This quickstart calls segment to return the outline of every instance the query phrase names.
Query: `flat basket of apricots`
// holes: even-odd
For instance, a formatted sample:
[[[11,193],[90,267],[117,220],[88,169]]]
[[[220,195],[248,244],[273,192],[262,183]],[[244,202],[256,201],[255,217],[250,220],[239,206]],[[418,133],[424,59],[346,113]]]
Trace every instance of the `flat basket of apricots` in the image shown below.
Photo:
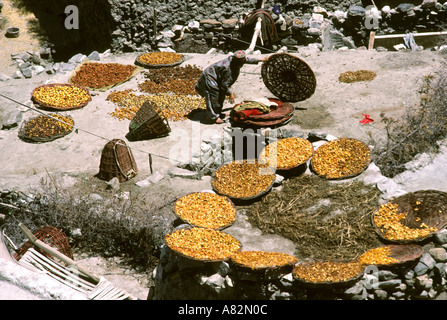
[[[280,139],[267,145],[260,154],[259,161],[267,163],[277,170],[290,170],[306,163],[313,155],[313,148],[312,144],[309,140],[297,137],[286,138]]]
[[[23,122],[19,130],[18,137],[24,141],[29,142],[38,143],[49,142],[65,136],[72,132],[74,127],[74,120],[69,116],[65,116],[54,113],[53,114],[43,115],[31,118]]]
[[[145,53],[138,56],[135,61],[136,65],[146,68],[156,68],[173,67],[179,65],[184,62],[184,57],[182,54],[170,52],[148,52],[150,53]]]
[[[272,252],[257,250],[253,250],[251,251],[239,251],[234,254],[230,257],[230,261],[236,268],[244,270],[245,269],[256,271],[279,270],[283,271],[284,273],[288,273],[292,271],[294,265],[298,262],[297,258],[289,254],[278,252]],[[286,271],[290,269],[290,271]]]
[[[195,227],[201,227],[221,230],[232,225],[236,219],[237,210],[232,202],[228,197],[219,195],[211,192],[195,192],[184,195],[175,202],[174,211],[180,220]]]
[[[414,263],[421,257],[424,251],[422,247],[416,244],[389,244],[391,245],[386,245],[367,250],[367,251],[360,255],[358,259],[360,263],[364,264],[365,266],[372,265],[382,268],[395,268],[400,266],[404,267]]]
[[[237,160],[221,166],[213,173],[211,183],[213,190],[217,193],[228,197],[234,201],[253,201],[259,199],[270,191],[276,179],[275,170],[267,164],[261,163],[257,160]]]
[[[91,95],[87,89],[81,86],[63,83],[57,83],[53,84],[47,84],[36,87],[32,93],[32,100],[42,108],[44,109],[61,110],[67,110],[78,109],[84,107],[92,100]]]
[[[241,249],[241,243],[231,235],[222,231],[210,228],[194,227],[180,227],[165,236],[165,242],[168,247],[182,257],[192,260],[204,262],[211,262],[226,261],[235,253]]]
[[[411,192],[391,200],[387,203],[381,205],[379,209],[373,213],[371,217],[373,226],[379,237],[386,241],[394,243],[406,243],[419,242],[425,240],[447,226],[447,193],[436,190],[420,190],[415,192]]]
[[[336,260],[313,260],[315,261],[304,262],[300,262],[295,265],[292,271],[292,275],[297,281],[306,286],[313,287],[323,287],[327,286],[342,287],[349,286],[360,280],[364,274],[365,266],[357,260],[340,261]]]
[[[335,180],[351,178],[360,174],[367,169],[371,161],[371,153],[369,147],[361,141],[351,138],[339,138],[325,143],[316,149],[311,160],[311,170],[316,174],[329,180]]]

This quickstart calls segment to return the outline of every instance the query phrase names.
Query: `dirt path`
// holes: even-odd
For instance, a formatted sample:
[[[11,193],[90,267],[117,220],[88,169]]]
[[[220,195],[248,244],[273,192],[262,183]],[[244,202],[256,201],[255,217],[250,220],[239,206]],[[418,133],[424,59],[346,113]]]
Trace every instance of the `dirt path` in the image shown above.
[[[0,61],[0,73],[10,76],[17,70],[11,59],[11,54],[18,53],[24,53],[29,50],[35,52],[39,50],[41,44],[34,31],[37,25],[35,16],[31,13],[23,12],[15,7],[12,0],[3,0],[4,6],[2,10],[2,14],[7,20],[4,30],[0,30],[0,46],[1,50]],[[8,27],[16,27],[20,29],[20,34],[18,38],[8,38],[3,35]]]

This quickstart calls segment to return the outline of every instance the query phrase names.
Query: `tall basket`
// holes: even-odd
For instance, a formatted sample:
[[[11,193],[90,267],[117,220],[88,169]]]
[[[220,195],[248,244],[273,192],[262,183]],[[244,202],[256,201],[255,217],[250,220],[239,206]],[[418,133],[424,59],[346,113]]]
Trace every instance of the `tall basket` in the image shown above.
[[[263,81],[267,88],[282,101],[289,102],[296,102],[305,100],[309,98],[314,94],[316,87],[316,78],[314,73],[310,67],[305,62],[299,58],[290,54],[284,53],[279,53],[270,56],[268,60],[262,64],[261,72]]]
[[[146,100],[143,104],[132,119],[129,125],[129,131],[126,135],[126,138],[130,141],[146,140],[149,139],[163,137],[169,135],[171,129],[167,120],[164,116],[161,111],[155,103]]]
[[[104,147],[101,155],[100,170],[97,176],[99,179],[109,181],[116,176],[121,183],[132,178],[137,175],[138,169],[131,150],[123,140],[119,139],[114,139],[108,142]]]

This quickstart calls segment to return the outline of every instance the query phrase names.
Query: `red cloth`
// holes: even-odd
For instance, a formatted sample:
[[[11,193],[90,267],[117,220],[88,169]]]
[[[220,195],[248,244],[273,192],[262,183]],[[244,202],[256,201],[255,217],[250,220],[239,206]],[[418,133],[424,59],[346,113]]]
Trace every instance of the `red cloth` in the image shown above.
[[[360,123],[365,124],[373,122],[374,120],[370,118],[370,116],[365,114],[361,114],[364,116],[364,119],[360,120]]]

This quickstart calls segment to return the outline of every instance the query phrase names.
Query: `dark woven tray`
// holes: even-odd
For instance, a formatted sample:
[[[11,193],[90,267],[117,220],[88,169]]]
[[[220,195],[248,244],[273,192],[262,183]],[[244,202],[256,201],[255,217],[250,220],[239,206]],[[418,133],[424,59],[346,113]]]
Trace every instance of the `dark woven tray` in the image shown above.
[[[66,132],[59,134],[55,134],[50,136],[44,137],[31,137],[26,134],[25,129],[26,124],[30,121],[38,118],[44,116],[42,115],[40,116],[34,117],[22,122],[22,123],[19,129],[18,136],[20,139],[26,142],[33,143],[41,143],[50,142],[63,137],[69,134],[73,131],[74,126],[74,122],[73,121],[73,125],[70,130],[67,130]],[[71,119],[73,119],[69,116],[63,116]]]
[[[54,84],[47,84],[36,87],[32,92],[32,100],[39,106],[45,109],[54,110],[70,110],[82,108],[88,104],[92,99],[90,92],[85,88],[84,87],[72,84],[60,83],[56,83]],[[60,86],[75,87],[79,88],[83,90],[88,94],[89,98],[86,102],[67,108],[59,107],[48,104],[41,101],[35,97],[35,93],[39,88],[46,87],[57,87],[55,86]]]
[[[390,248],[390,253],[389,257],[396,259],[397,261],[392,263],[384,264],[375,264],[375,266],[382,268],[393,268],[402,266],[410,264],[415,262],[421,257],[424,252],[423,248],[421,246],[414,244],[402,244],[400,245],[394,244],[386,246]]]
[[[194,261],[210,263],[211,262],[218,262],[227,261],[231,258],[231,254],[224,258],[220,259],[200,259],[193,257],[187,255],[169,246],[168,241],[167,243],[166,238],[169,234],[164,238],[164,242],[168,248],[177,254],[181,257]],[[239,248],[240,249],[235,252],[242,250],[242,245],[239,240],[238,240],[234,238],[234,239],[238,244],[239,242]],[[196,227],[188,226],[186,227],[182,227],[179,229],[187,229],[198,228],[200,227]],[[216,230],[216,231],[221,232],[223,231]],[[177,230],[175,230],[171,232],[175,232]]]
[[[234,219],[231,223],[224,225],[221,226],[217,228],[214,229],[218,230],[222,230],[229,227],[229,226],[233,225],[236,219],[237,215],[237,211],[235,206],[231,199],[227,197],[226,201],[228,201],[231,205],[234,210],[235,214],[235,218]],[[175,207],[176,203],[174,203],[174,212],[178,218],[179,219],[185,223],[189,224],[192,227],[204,227],[204,226],[191,223],[191,222],[186,219],[181,218],[180,216],[175,209]],[[182,198],[191,194],[193,194],[193,192],[192,192],[178,198],[176,202],[180,200]]]
[[[396,198],[390,202],[398,205],[398,213],[408,213],[405,219],[401,220],[402,224],[411,228],[418,228],[423,223],[430,227],[434,227],[440,230],[447,226],[447,193],[436,190],[419,190],[419,191],[408,193]],[[383,240],[387,242],[402,244],[421,242],[433,236],[437,232],[432,232],[426,236],[413,239],[403,239],[391,240],[386,238],[384,232],[375,224],[374,220],[375,212],[371,216],[371,222],[378,236]],[[416,218],[420,218],[420,220],[416,222]],[[420,201],[420,205],[416,203]]]
[[[99,169],[99,173],[95,176],[102,180],[109,181],[116,176],[121,183],[132,178],[137,175],[138,169],[133,155],[131,149],[127,145],[124,140],[118,139],[114,139],[111,141],[107,142],[102,151]]]
[[[229,198],[233,201],[238,203],[243,202],[247,202],[254,201],[258,200],[264,196],[268,193],[269,193],[273,186],[275,182],[275,176],[273,179],[271,183],[267,188],[255,195],[247,197],[236,197],[226,194],[222,192],[214,186],[213,182],[216,180],[215,173],[216,172],[214,172],[211,177],[211,184],[212,188],[217,194],[225,196]],[[269,167],[272,171],[274,175],[274,172],[273,168]]]
[[[261,72],[263,81],[267,88],[275,95],[283,101],[294,102],[302,101],[308,99],[314,94],[316,87],[316,78],[314,73],[312,70],[304,61],[297,57],[287,53],[272,54],[267,61],[262,64]]]
[[[146,101],[140,108],[132,119],[129,125],[129,131],[126,135],[126,138],[130,141],[145,140],[154,138],[158,138],[167,136],[171,131],[168,120],[164,116],[156,104],[152,102]]]
[[[311,288],[323,288],[336,287],[338,288],[343,287],[347,287],[351,286],[357,282],[364,276],[365,271],[363,268],[358,274],[348,279],[340,281],[334,282],[326,281],[328,282],[314,282],[308,281],[299,277],[293,271],[293,278],[303,285],[304,285]],[[313,262],[304,262],[303,265],[311,265],[317,262],[317,260]],[[350,262],[348,261],[333,261],[336,262]],[[322,262],[324,261],[320,261],[318,262]]]
[[[269,266],[256,267],[254,268],[248,265],[236,262],[233,258],[233,257],[234,256],[230,257],[230,261],[235,267],[241,269],[241,270],[262,271],[268,271],[266,270],[275,271],[283,271],[286,273],[292,272],[293,267],[298,261],[298,259],[294,257],[295,259],[296,260],[290,262],[279,265]],[[290,271],[288,272],[285,270],[289,270],[290,268]]]
[[[183,63],[184,61],[184,56],[182,56],[181,60],[174,62],[170,64],[151,64],[145,63],[140,60],[140,57],[144,55],[143,53],[136,58],[135,63],[136,65],[144,68],[153,69],[163,68],[170,67],[174,67],[179,65]]]
[[[312,162],[315,158],[313,156],[310,163],[310,170],[315,174],[319,176],[328,180],[340,180],[353,178],[359,175],[365,171],[369,166],[371,162],[371,160],[366,163],[363,167],[356,172],[352,174],[347,175],[340,177],[329,177],[325,175],[319,173],[315,170],[313,165]],[[354,140],[358,141],[357,139],[347,138],[343,138],[343,139],[350,140]],[[314,152],[314,156],[318,153],[318,149]],[[366,144],[362,144],[367,148]],[[332,141],[330,141],[326,143],[330,143]],[[337,140],[341,140],[342,139],[337,139]],[[332,140],[335,141],[337,141],[336,140]]]
[[[304,160],[296,165],[297,166],[289,167],[276,167],[276,170],[279,172],[289,171],[294,170],[301,166],[305,164],[311,159],[313,155],[313,150],[312,153],[306,160]],[[277,141],[282,140],[282,139],[281,139],[280,139]],[[287,138],[282,138],[285,139]]]

